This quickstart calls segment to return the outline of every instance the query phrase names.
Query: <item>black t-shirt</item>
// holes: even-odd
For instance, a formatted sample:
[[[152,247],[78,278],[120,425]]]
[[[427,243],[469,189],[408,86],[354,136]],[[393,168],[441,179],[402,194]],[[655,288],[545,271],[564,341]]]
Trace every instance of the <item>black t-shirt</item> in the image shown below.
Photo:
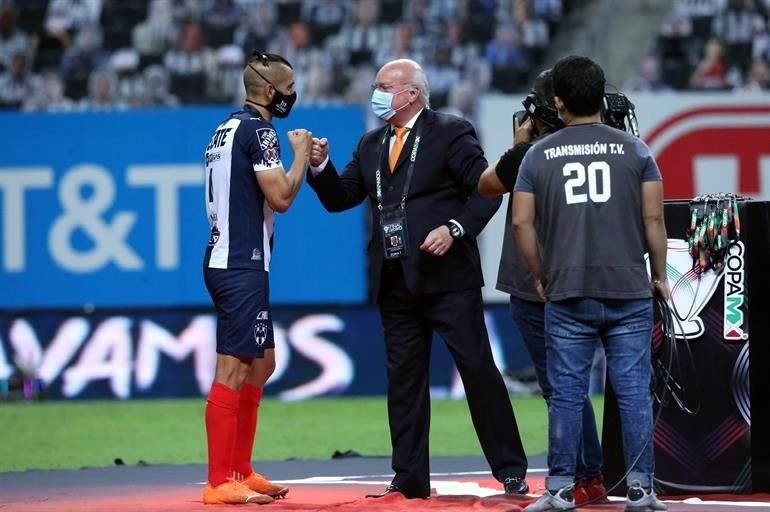
[[[532,147],[532,143],[519,143],[502,155],[496,167],[496,173],[500,181],[510,193],[503,236],[503,242],[496,289],[522,299],[542,302],[535,289],[533,279],[527,267],[516,246],[510,219],[512,207],[514,186],[518,176],[520,164],[528,150]]]

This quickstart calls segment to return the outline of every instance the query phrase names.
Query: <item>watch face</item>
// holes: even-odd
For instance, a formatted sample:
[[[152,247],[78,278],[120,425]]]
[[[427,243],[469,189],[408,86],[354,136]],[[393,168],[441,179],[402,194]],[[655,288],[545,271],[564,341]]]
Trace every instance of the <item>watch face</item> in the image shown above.
[[[453,224],[452,224],[450,228],[450,233],[453,238],[458,238],[462,235],[461,234],[459,227]]]

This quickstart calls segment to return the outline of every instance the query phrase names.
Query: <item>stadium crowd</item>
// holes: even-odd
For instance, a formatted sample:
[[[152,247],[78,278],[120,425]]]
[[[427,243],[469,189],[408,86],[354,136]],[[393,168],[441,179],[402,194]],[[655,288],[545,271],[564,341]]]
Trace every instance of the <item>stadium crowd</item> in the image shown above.
[[[375,70],[385,62],[398,57],[412,58],[424,64],[432,88],[431,101],[433,108],[450,107],[458,114],[469,115],[479,91],[494,90],[506,92],[524,89],[530,70],[538,68],[541,55],[563,15],[562,0],[0,0],[0,107],[13,109],[59,111],[112,109],[206,103],[239,104],[242,100],[241,71],[253,48],[282,54],[295,66],[300,102],[319,104],[368,102]]]
[[[673,8],[663,19],[654,51],[642,61],[639,76],[629,81],[624,87],[627,92],[640,91],[658,92],[687,89],[700,90],[734,90],[738,92],[770,91],[770,0],[675,0]]]

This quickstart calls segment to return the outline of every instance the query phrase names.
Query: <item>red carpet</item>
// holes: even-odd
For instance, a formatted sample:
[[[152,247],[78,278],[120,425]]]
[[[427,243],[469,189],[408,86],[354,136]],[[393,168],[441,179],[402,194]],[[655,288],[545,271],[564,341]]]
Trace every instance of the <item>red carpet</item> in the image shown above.
[[[367,493],[380,491],[385,486],[379,477],[360,477],[356,479],[313,478],[292,482],[288,497],[265,506],[265,510],[286,511],[366,511],[381,512],[456,511],[517,512],[533,501],[534,497],[508,497],[500,493],[500,484],[487,476],[448,476],[436,477],[432,481],[439,494],[427,500],[407,500],[398,494],[379,499],[369,499],[362,497]],[[51,494],[43,484],[36,492],[5,490],[0,497],[0,510],[18,512],[184,512],[243,509],[253,509],[257,505],[227,506],[206,506],[201,503],[202,485],[193,484],[164,487],[161,482],[148,486],[127,486],[91,485],[84,481],[82,486],[60,489]],[[671,512],[697,511],[702,512],[770,511],[770,495],[717,495],[703,496],[700,503],[682,501],[688,497],[677,497],[676,502],[666,501]],[[621,500],[610,504],[579,509],[589,511],[622,511],[625,505]],[[543,486],[542,475],[527,478],[535,493],[540,494]]]

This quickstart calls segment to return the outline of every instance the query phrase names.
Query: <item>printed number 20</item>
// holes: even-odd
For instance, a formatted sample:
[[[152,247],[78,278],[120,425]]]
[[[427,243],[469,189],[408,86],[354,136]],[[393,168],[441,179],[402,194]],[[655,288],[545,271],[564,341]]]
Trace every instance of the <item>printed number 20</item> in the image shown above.
[[[566,200],[566,204],[571,204],[586,203],[589,198],[592,202],[599,203],[603,203],[608,201],[611,195],[610,176],[610,167],[606,162],[602,161],[590,163],[586,171],[586,167],[580,163],[576,162],[566,163],[563,168],[563,175],[570,177],[564,184]],[[581,192],[577,190],[584,186],[586,181],[586,173],[588,180],[588,192]],[[601,193],[598,185],[599,173],[601,173]]]

